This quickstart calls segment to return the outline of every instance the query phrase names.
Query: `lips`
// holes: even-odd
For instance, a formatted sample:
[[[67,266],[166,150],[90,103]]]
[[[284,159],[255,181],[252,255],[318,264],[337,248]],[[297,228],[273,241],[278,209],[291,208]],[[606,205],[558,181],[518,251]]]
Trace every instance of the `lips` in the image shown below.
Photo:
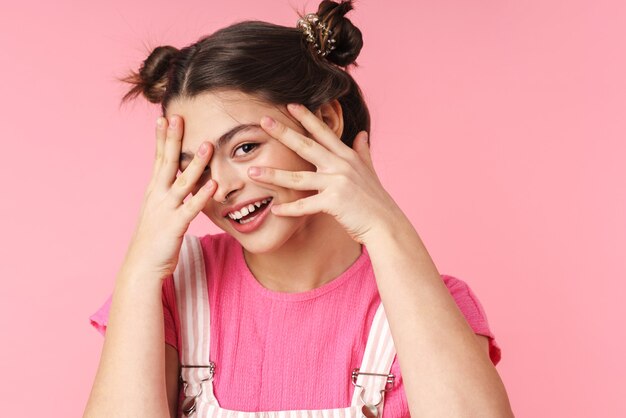
[[[250,218],[254,218],[258,213],[263,211],[272,201],[273,199],[269,198],[269,199],[266,198],[259,202],[245,206],[238,211],[228,213],[228,218],[232,219],[240,223],[246,223]]]
[[[228,216],[226,218],[230,224],[234,229],[240,233],[250,233],[258,229],[270,215],[270,209],[273,203],[273,199],[270,199],[268,203],[254,211],[252,217],[246,217],[247,219],[241,223],[235,220]]]

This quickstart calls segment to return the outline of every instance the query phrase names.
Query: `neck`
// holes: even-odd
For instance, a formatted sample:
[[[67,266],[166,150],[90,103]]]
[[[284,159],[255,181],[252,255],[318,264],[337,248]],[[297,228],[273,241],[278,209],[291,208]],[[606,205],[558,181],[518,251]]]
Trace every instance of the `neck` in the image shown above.
[[[361,253],[361,245],[350,237],[345,230],[331,215],[321,213],[316,215],[301,229],[292,235],[287,242],[278,249],[269,253],[254,254],[244,250],[244,257],[249,269],[261,285],[270,290],[289,293],[309,291],[325,284],[336,278],[355,262]]]

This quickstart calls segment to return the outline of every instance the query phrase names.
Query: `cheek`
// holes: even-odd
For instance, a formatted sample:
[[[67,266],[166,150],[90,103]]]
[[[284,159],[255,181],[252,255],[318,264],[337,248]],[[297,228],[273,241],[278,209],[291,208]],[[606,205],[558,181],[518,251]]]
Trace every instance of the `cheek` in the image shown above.
[[[277,168],[293,171],[315,171],[316,167],[311,163],[300,156],[295,152],[281,144],[281,147],[274,151],[267,159],[272,161],[267,161],[267,165]]]
[[[218,222],[226,220],[217,213],[215,206],[217,204],[211,198],[205,206],[201,211],[206,217],[210,220],[215,223]]]
[[[205,207],[201,212],[210,220],[214,222],[215,222],[216,218],[217,215],[214,214],[212,210],[207,207]]]

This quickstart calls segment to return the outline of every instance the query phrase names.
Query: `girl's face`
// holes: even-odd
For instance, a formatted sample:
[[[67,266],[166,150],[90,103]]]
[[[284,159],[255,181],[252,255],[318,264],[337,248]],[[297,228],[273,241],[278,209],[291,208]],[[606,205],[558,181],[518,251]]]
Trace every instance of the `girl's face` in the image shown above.
[[[213,144],[213,154],[205,171],[192,192],[194,193],[211,178],[217,183],[217,190],[202,211],[217,226],[237,239],[248,252],[257,253],[269,252],[278,248],[295,235],[303,232],[319,214],[299,217],[281,217],[273,214],[267,205],[256,209],[250,216],[258,213],[256,220],[241,225],[224,214],[240,207],[242,203],[259,201],[271,197],[270,205],[294,201],[317,193],[317,191],[299,191],[254,181],[248,176],[247,171],[250,166],[265,166],[293,171],[315,171],[316,167],[264,131],[260,126],[262,116],[267,115],[297,131],[310,137],[301,124],[291,117],[284,106],[278,107],[260,101],[252,96],[236,91],[226,91],[217,93],[207,93],[190,100],[186,99],[171,102],[164,116],[179,115],[183,120],[183,131],[180,166],[181,173],[189,164],[191,159],[184,159],[185,155],[193,156],[203,141],[207,140]],[[234,129],[235,134],[227,136],[228,140],[224,140],[224,135]],[[221,203],[228,197],[226,204]]]

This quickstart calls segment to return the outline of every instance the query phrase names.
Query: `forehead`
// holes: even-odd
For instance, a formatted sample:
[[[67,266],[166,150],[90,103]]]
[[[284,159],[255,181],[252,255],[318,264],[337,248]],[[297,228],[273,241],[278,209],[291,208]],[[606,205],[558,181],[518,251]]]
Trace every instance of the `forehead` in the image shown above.
[[[243,92],[231,90],[225,90],[221,91],[213,91],[201,94],[191,98],[178,98],[170,102],[166,111],[166,117],[174,114],[187,113],[191,116],[201,113],[205,114],[208,112],[217,115],[225,113],[234,113],[238,114],[252,113],[263,109],[267,110],[276,108],[276,106],[257,97]]]
[[[191,99],[184,98],[173,101],[168,105],[165,116],[178,115],[182,117],[184,130],[183,141],[183,147],[198,147],[202,141],[208,140],[215,145],[215,141],[226,132],[240,124],[253,123],[259,124],[262,115],[275,115],[287,112],[278,106],[263,101],[257,97],[239,91],[222,91],[201,94]]]

